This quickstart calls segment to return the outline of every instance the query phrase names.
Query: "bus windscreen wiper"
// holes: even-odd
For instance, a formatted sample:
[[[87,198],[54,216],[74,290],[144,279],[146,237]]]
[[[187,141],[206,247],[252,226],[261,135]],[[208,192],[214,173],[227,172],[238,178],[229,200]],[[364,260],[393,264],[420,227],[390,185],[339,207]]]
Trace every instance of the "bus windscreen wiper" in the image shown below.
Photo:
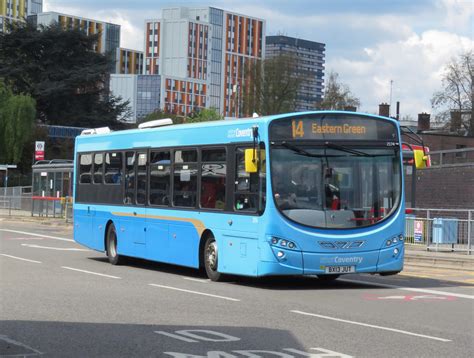
[[[373,157],[374,155],[369,154],[362,151],[361,151],[344,146],[343,146],[329,142],[325,142],[324,145],[328,148],[337,150],[356,155],[356,156]]]
[[[320,158],[324,157],[323,155],[313,154],[305,150],[294,145],[290,144],[285,141],[284,141],[280,143],[282,146],[287,148],[297,153],[297,154],[309,157],[313,157]]]

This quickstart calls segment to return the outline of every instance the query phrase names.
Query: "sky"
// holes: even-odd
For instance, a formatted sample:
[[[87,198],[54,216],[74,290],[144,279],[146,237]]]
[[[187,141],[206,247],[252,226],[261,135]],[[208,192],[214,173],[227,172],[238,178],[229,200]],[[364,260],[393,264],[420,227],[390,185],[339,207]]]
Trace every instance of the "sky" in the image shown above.
[[[263,18],[266,22],[266,35],[282,34],[326,44],[326,78],[330,71],[338,72],[340,81],[348,85],[361,102],[360,112],[377,113],[379,103],[392,103],[391,112],[394,116],[396,102],[400,101],[401,116],[416,119],[418,113],[424,112],[436,114],[437,110],[432,108],[430,100],[434,92],[442,88],[441,80],[446,64],[460,53],[474,49],[474,1],[470,0],[271,0],[208,0],[192,1],[126,0],[44,0],[43,11],[55,11],[115,23],[121,25],[121,47],[143,50],[144,19],[160,18],[162,8],[181,6],[212,6],[247,15]]]

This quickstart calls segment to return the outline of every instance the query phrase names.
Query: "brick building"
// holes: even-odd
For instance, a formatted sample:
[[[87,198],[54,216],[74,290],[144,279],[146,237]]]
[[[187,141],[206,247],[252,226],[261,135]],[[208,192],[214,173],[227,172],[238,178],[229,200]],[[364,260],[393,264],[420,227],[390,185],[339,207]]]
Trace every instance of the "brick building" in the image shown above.
[[[407,206],[415,206],[419,208],[474,209],[474,137],[456,134],[449,125],[434,129],[430,125],[430,115],[424,113],[419,115],[416,131],[430,151],[431,167],[416,171],[414,179],[410,172],[410,168],[405,168],[405,187]],[[415,189],[415,205],[413,205],[412,186],[414,181]],[[407,142],[414,142],[404,137]]]

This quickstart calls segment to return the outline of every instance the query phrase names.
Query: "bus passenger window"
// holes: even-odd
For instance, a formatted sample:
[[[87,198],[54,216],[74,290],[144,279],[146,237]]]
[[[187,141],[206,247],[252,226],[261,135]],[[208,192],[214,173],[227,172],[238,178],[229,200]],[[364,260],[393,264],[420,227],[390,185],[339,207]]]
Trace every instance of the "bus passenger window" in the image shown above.
[[[154,152],[153,150],[150,155],[150,178],[149,199],[150,205],[168,206],[170,202],[170,180],[171,182],[170,169],[171,164],[170,157],[170,151]]]
[[[80,164],[79,173],[79,182],[82,184],[90,184],[91,182],[91,175],[92,159],[92,155],[90,154],[82,154],[84,155],[80,155],[80,159],[79,160]]]
[[[126,157],[125,168],[125,196],[123,200],[124,204],[134,204],[135,190],[135,152],[126,152],[125,157]]]
[[[173,206],[190,207],[196,207],[197,175],[197,150],[176,150],[174,153],[174,163],[173,182],[174,186],[173,193]]]
[[[105,162],[105,173],[104,180],[106,184],[121,184],[122,164],[122,153],[112,152],[114,153],[106,153]]]
[[[96,184],[101,184],[103,180],[103,153],[99,153],[94,155],[93,176],[93,182]]]
[[[266,175],[264,170],[260,170],[255,173],[249,173],[245,171],[245,149],[249,149],[250,147],[245,148],[236,148],[236,170],[235,187],[234,206],[234,210],[239,211],[251,211],[249,212],[263,211],[265,204],[266,182]]]
[[[226,152],[224,148],[219,148],[215,149],[202,149],[202,156],[201,179],[201,195],[200,204],[202,208],[216,209],[223,210],[225,207],[225,196],[226,172],[227,168],[226,161]]]

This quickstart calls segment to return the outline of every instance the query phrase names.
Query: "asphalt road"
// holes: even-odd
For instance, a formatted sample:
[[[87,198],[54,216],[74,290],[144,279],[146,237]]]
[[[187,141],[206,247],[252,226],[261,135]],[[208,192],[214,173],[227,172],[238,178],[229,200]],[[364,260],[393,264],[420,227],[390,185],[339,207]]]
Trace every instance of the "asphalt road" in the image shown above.
[[[314,277],[300,278],[274,278],[256,279],[232,277],[228,283],[213,283],[195,270],[133,259],[122,266],[111,266],[102,253],[87,250],[72,241],[72,234],[69,229],[29,223],[3,220],[0,224],[0,356],[115,357],[208,357],[217,358],[252,357],[471,357],[474,350],[474,287],[463,281],[446,281],[441,278],[417,277],[416,269],[410,269],[410,274],[391,277],[363,275],[347,276],[333,283],[324,283]]]

